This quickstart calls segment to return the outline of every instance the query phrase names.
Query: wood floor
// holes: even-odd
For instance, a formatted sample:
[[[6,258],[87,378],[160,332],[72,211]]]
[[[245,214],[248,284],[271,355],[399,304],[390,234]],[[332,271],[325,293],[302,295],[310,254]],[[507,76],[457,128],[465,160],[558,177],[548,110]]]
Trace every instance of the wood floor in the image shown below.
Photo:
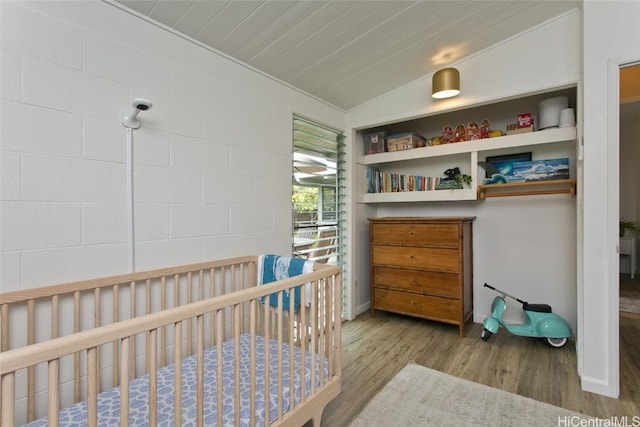
[[[515,336],[503,330],[485,342],[480,339],[482,325],[470,324],[464,337],[460,339],[457,327],[378,311],[373,319],[368,312],[343,325],[343,372],[342,393],[326,407],[322,419],[322,426],[333,427],[347,426],[382,387],[411,360],[419,364],[456,376],[586,414],[603,418],[640,416],[640,317],[620,317],[620,337],[621,395],[619,400],[581,391],[576,365],[575,347],[573,341],[560,349],[551,348],[540,340]]]

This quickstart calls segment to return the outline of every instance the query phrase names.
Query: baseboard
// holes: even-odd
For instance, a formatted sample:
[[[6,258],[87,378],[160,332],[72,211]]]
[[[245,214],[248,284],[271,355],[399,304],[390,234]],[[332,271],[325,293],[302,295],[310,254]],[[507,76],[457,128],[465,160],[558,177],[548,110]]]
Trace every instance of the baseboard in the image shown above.
[[[366,311],[370,310],[371,306],[371,302],[370,301],[356,307],[356,316]]]
[[[612,390],[610,384],[601,380],[589,377],[581,376],[581,387],[583,391],[591,392],[594,393],[617,399],[619,398],[619,392]]]

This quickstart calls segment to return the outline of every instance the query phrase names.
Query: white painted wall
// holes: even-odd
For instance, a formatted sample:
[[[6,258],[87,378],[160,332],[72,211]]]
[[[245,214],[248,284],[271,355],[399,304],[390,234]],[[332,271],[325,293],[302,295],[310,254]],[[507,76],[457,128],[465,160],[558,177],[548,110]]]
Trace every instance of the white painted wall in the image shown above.
[[[136,263],[139,270],[232,256],[269,252],[289,254],[291,230],[290,190],[291,186],[292,111],[340,129],[345,127],[343,112],[125,12],[114,6],[98,0],[78,2],[0,2],[1,121],[1,187],[0,282],[3,291],[127,272],[127,242],[125,153],[126,131],[120,122],[120,114],[129,110],[132,98],[143,97],[153,101],[153,109],[141,114],[142,129],[135,131]]]
[[[640,1],[589,1],[583,3],[584,17],[584,128],[584,288],[582,299],[583,318],[579,339],[579,352],[582,386],[586,390],[615,397],[619,394],[618,256],[617,251],[619,207],[618,203],[619,145],[619,65],[640,60]]]
[[[576,198],[564,196],[497,198],[481,202],[381,204],[377,206],[354,204],[356,247],[361,248],[352,264],[358,266],[352,280],[359,283],[355,305],[359,310],[368,309],[370,301],[368,281],[369,276],[368,241],[367,216],[477,216],[474,225],[474,321],[481,322],[490,312],[490,305],[495,294],[481,286],[486,282],[530,302],[545,302],[551,304],[556,312],[566,318],[575,330],[577,324],[576,297],[577,287]],[[577,10],[453,65],[460,70],[462,95],[449,100],[435,101],[431,98],[431,75],[348,112],[348,124],[357,129],[464,107],[539,91],[549,88],[576,84],[581,81],[581,65],[579,53],[581,44],[581,14]],[[511,304],[512,310],[506,317],[512,320],[522,320],[517,304]]]

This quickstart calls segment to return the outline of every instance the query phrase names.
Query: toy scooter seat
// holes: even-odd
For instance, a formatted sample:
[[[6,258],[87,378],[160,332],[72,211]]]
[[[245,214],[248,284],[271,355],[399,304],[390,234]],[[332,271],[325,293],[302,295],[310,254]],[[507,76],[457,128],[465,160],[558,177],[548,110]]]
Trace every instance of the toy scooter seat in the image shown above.
[[[544,313],[551,313],[552,311],[551,307],[547,304],[529,304],[528,302],[524,302],[526,303],[523,303],[523,309],[527,311],[539,312]]]

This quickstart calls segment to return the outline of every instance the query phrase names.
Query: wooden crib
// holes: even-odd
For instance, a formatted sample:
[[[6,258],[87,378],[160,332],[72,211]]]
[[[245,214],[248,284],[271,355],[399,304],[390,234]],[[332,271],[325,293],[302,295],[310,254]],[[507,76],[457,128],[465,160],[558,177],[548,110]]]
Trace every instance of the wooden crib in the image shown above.
[[[341,391],[341,273],[339,267],[315,263],[309,273],[258,286],[257,270],[258,256],[243,257],[30,289],[0,294],[0,359],[2,427],[27,424],[32,425],[169,425],[300,426],[311,420],[318,427],[324,407]],[[288,306],[283,302],[297,291],[301,291],[299,306]]]

